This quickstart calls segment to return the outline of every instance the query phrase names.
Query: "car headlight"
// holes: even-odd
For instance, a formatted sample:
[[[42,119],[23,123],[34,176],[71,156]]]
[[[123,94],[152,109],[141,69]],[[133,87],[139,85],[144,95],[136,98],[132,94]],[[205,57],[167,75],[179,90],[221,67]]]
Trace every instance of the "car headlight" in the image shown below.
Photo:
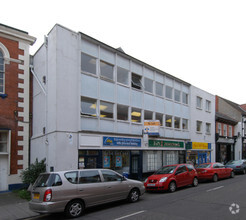
[[[147,177],[144,182],[145,184],[148,180],[148,179]]]
[[[165,177],[159,180],[161,181],[158,182],[165,182],[167,179],[167,177]]]

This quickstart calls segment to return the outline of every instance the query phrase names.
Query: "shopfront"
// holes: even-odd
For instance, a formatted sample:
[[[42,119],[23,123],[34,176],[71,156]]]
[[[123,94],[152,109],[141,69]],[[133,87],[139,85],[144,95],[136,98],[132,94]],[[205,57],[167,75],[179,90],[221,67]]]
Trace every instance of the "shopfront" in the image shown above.
[[[220,162],[224,164],[231,160],[234,160],[235,158],[235,142],[233,138],[223,138],[221,137],[217,140],[216,145],[216,162]]]
[[[194,165],[195,166],[204,163],[210,163],[211,161],[211,143],[195,142],[190,142],[186,143],[186,162]]]

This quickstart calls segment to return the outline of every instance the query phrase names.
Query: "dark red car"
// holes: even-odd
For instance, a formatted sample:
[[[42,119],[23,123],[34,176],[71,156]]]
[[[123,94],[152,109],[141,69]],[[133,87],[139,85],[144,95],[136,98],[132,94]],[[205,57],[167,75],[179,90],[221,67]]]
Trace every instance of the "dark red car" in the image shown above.
[[[232,168],[226,168],[223,164],[219,163],[203,163],[205,164],[201,164],[196,168],[198,175],[198,179],[201,180],[211,180],[215,182],[219,180],[217,179],[229,178],[229,177],[233,178],[234,176],[234,172]]]
[[[176,189],[176,188],[188,185],[198,186],[198,182],[197,173],[193,165],[187,164],[176,164],[172,165],[164,166],[158,170],[152,175],[148,177],[145,181],[144,186],[145,184],[146,191],[161,191],[168,190],[173,193]]]

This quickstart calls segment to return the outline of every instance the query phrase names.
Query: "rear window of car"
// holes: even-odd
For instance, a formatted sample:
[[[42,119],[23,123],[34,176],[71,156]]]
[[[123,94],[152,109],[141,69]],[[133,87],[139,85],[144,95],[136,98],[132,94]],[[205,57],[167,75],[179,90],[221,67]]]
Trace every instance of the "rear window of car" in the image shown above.
[[[196,167],[198,168],[210,168],[211,166],[211,164],[201,164]]]
[[[34,184],[34,187],[51,187],[58,186],[62,185],[62,181],[59,175],[57,174],[43,174],[39,175],[39,176]]]

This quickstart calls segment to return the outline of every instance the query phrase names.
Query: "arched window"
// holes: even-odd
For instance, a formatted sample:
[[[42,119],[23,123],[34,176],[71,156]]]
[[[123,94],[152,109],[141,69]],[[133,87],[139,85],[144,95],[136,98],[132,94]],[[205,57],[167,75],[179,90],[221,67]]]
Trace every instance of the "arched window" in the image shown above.
[[[4,80],[5,82],[4,77],[4,57],[2,52],[0,49],[0,94],[5,92],[4,83],[5,85]]]

